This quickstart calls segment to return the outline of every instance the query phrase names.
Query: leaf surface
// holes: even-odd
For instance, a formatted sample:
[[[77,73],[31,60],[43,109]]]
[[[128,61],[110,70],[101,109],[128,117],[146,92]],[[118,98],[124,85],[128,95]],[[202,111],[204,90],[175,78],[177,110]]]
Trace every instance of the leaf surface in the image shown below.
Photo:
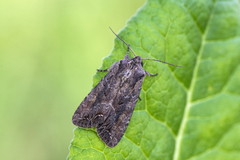
[[[138,101],[128,127],[123,137],[117,146],[113,148],[107,147],[100,139],[97,135],[95,130],[78,128],[74,130],[74,138],[71,143],[68,159],[140,159],[183,160],[187,159],[196,160],[210,160],[214,159],[223,160],[231,160],[240,159],[240,62],[240,5],[238,0],[204,0],[200,1],[180,0],[149,0],[128,22],[126,26],[118,35],[128,43],[135,52],[135,53],[143,58],[152,58],[162,60],[174,64],[183,66],[186,68],[179,68],[152,61],[144,61],[144,69],[152,74],[158,73],[157,77],[146,77],[143,83],[142,90],[140,94],[142,101]],[[115,39],[115,45],[111,54],[103,60],[103,65],[101,69],[109,68],[112,64],[124,58],[127,48],[119,39]],[[95,73],[93,80],[93,87],[97,84],[106,73]],[[131,53],[129,57],[134,57]]]

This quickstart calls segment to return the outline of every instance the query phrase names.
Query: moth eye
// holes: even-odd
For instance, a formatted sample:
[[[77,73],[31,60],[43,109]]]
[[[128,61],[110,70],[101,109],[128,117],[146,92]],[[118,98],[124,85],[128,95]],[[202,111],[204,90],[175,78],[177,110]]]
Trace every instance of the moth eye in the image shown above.
[[[141,66],[143,66],[143,62],[141,62]]]

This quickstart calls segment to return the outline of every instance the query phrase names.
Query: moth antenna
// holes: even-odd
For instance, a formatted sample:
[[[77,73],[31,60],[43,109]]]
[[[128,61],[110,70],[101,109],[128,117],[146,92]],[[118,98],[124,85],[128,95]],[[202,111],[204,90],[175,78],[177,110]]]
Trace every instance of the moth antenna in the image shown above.
[[[129,49],[130,47],[128,45],[127,53],[128,59],[129,57]]]
[[[135,52],[131,49],[130,45],[128,44],[114,32],[111,28],[112,27],[109,27],[112,32],[123,42],[128,46],[128,50],[127,54],[129,54],[129,48],[131,50],[134,55],[135,56],[136,56]],[[180,66],[169,63],[164,61],[153,59],[142,58],[142,60],[151,60],[160,62],[170,65],[178,67],[180,67],[185,68],[182,66]]]
[[[184,68],[185,67],[176,65],[163,61],[155,59],[152,59],[142,58],[142,60],[151,60],[160,62],[170,65],[178,67],[180,67]]]
[[[135,56],[136,56],[135,52],[131,49],[130,45],[128,44],[121,38],[110,28],[112,27],[109,27],[112,32],[123,42],[125,43],[132,52],[134,55]]]

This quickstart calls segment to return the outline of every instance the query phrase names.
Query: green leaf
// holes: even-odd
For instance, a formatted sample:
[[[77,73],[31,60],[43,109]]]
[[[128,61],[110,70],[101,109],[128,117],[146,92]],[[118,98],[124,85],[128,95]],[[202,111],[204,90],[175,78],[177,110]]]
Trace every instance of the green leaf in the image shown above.
[[[68,159],[138,159],[184,160],[187,159],[196,160],[205,159],[231,160],[240,159],[240,61],[240,5],[238,0],[149,0],[128,22],[126,27],[118,35],[131,45],[136,54],[144,58],[152,58],[161,60],[178,65],[184,66],[186,68],[180,68],[153,61],[144,61],[144,69],[153,74],[158,73],[159,75],[155,77],[146,77],[143,84],[140,96],[143,101],[138,101],[127,129],[123,137],[117,146],[113,148],[107,147],[98,137],[95,130],[89,129],[76,128],[74,132],[74,138],[71,143]],[[103,60],[103,64],[102,69],[109,68],[113,63],[118,61],[126,55],[127,46],[122,43],[119,39],[115,39],[115,45],[111,54]],[[93,79],[95,86],[106,73],[97,73]]]

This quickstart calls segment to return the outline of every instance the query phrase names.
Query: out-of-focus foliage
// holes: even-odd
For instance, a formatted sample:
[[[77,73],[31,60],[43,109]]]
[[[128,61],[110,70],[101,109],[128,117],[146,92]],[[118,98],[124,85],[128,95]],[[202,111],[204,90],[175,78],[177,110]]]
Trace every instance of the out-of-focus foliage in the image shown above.
[[[121,1],[97,1],[75,0],[35,0],[31,1],[7,0],[1,0],[0,3],[0,127],[0,151],[1,159],[33,160],[41,160],[52,159],[57,160],[66,158],[69,152],[68,147],[73,136],[73,131],[74,126],[71,122],[72,115],[77,107],[92,87],[92,75],[96,73],[96,69],[100,68],[102,62],[102,58],[107,56],[112,49],[114,36],[108,27],[110,26],[116,31],[125,26],[126,22],[144,2],[144,0],[132,1],[123,0]]]

